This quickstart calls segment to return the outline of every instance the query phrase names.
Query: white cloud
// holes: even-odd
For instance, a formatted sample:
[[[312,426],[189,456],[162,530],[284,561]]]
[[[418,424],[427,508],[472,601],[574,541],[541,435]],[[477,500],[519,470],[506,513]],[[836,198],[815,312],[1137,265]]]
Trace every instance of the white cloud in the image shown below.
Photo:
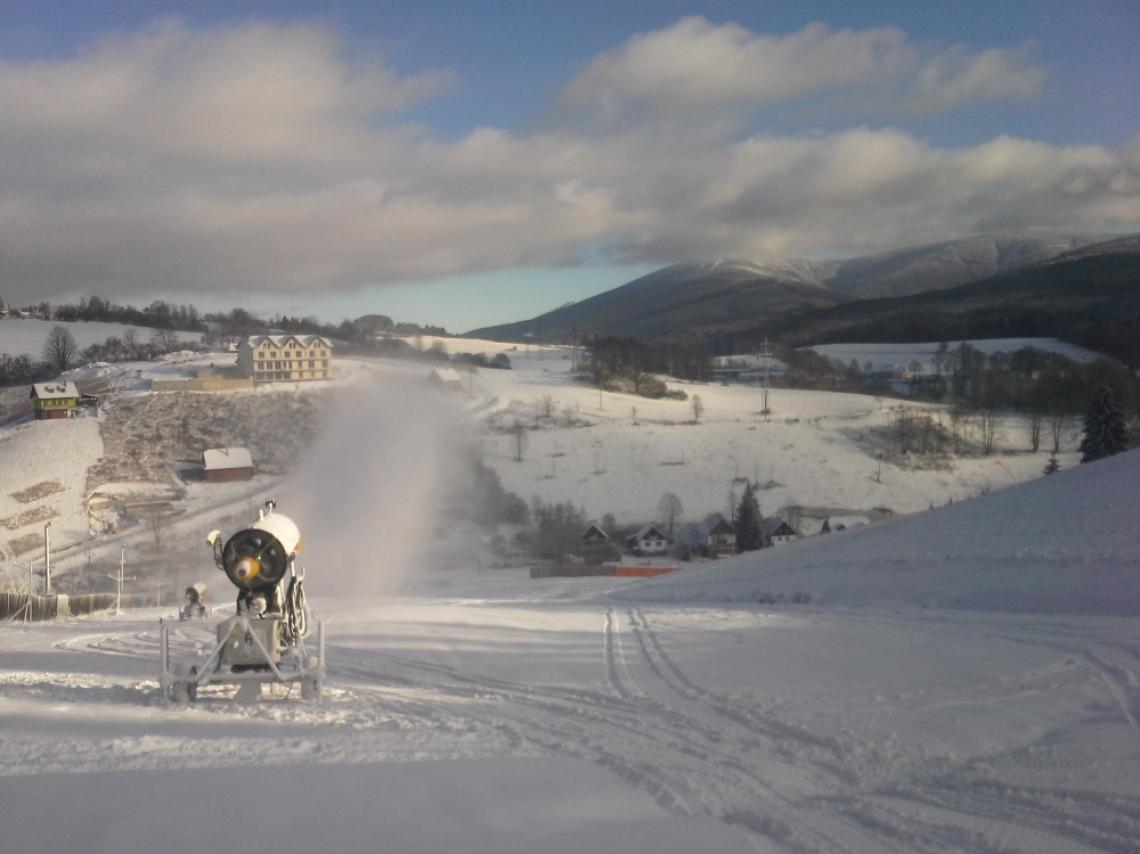
[[[1027,47],[972,51],[961,45],[940,49],[917,44],[895,26],[839,31],[817,22],[786,36],[755,34],[735,24],[714,24],[701,17],[688,17],[663,30],[636,35],[617,48],[596,58],[564,88],[563,99],[568,106],[591,109],[604,121],[645,113],[656,117],[715,107],[786,103],[811,96],[842,93],[881,110],[889,106],[901,112],[940,112],[971,102],[999,99],[1026,99],[1036,94],[1044,80],[1044,70],[1031,63]]]
[[[944,112],[958,106],[978,101],[1003,99],[1016,100],[1028,100],[1040,91],[1046,77],[1045,70],[1032,64],[1025,49],[993,48],[974,54],[959,45],[937,53],[922,66],[913,82],[908,105],[912,111],[922,113]]]
[[[88,292],[124,299],[162,292],[332,289],[522,266],[567,265],[605,244],[623,259],[663,263],[689,258],[861,250],[1000,227],[1131,228],[1140,224],[1140,142],[1125,147],[1061,146],[1004,137],[970,148],[938,148],[901,129],[856,128],[815,136],[761,134],[742,140],[725,125],[696,121],[665,134],[650,126],[512,132],[486,127],[449,142],[399,120],[400,111],[442,90],[452,76],[437,72],[403,76],[381,65],[366,68],[345,60],[336,37],[319,28],[252,25],[224,31],[196,31],[165,23],[135,35],[118,37],[67,60],[0,64],[0,293],[16,301]],[[866,80],[914,52],[901,33],[886,29],[873,36],[811,28],[790,38],[825,57],[840,36]],[[970,98],[1009,58],[955,52],[931,73],[936,83],[914,85],[924,100]],[[748,47],[756,39],[746,33],[683,20],[676,29]],[[767,85],[773,94],[820,83],[777,82],[773,72]]]

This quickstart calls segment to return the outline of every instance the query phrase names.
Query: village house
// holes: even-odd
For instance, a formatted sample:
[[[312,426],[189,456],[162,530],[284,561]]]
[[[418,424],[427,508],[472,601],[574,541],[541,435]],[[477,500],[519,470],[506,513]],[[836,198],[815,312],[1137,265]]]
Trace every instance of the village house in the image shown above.
[[[591,524],[582,535],[579,542],[578,553],[586,564],[597,565],[620,559],[620,553],[612,544],[609,536],[597,524]]]
[[[238,346],[237,366],[242,376],[252,379],[255,384],[280,381],[307,381],[332,379],[335,375],[331,362],[333,345],[329,339],[318,335],[254,335],[242,340]]]
[[[203,452],[202,456],[203,478],[208,482],[220,482],[251,479],[254,474],[253,461],[249,450],[241,447],[208,449]]]
[[[28,397],[33,401],[34,416],[37,420],[71,418],[81,414],[79,402],[80,394],[74,382],[56,382],[34,383]]]
[[[457,371],[452,368],[437,368],[432,370],[429,376],[428,381],[431,386],[438,389],[450,392],[457,392],[461,393],[465,390],[463,382]]]
[[[628,549],[636,554],[650,555],[655,554],[664,554],[667,549],[667,539],[654,523],[643,527],[627,538],[626,543]]]
[[[770,517],[762,520],[761,526],[767,540],[774,546],[793,542],[798,539],[798,535],[784,519],[777,517]]]
[[[731,556],[736,553],[736,534],[733,526],[718,513],[715,513],[706,518],[700,527],[701,543],[709,556],[715,558]]]

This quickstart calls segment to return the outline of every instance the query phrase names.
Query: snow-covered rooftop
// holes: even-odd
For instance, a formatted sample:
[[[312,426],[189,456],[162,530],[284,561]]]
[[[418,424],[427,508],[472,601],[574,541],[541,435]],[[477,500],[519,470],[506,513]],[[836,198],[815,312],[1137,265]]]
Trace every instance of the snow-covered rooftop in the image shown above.
[[[208,449],[203,452],[203,465],[206,470],[212,470],[242,468],[253,468],[253,463],[250,451],[243,447],[233,447],[231,448]]]
[[[304,348],[317,344],[332,348],[333,346],[331,340],[323,336],[310,334],[303,335],[281,334],[274,334],[270,335],[253,335],[248,337],[247,342],[250,347],[255,347],[268,340],[278,347],[284,347],[290,342],[295,342]]]
[[[33,384],[33,395],[40,400],[63,399],[76,398],[80,395],[75,384],[69,381],[61,382],[53,382],[37,383]]]
[[[448,383],[462,383],[462,380],[458,373],[452,368],[438,368],[432,370],[432,377],[441,382]]]

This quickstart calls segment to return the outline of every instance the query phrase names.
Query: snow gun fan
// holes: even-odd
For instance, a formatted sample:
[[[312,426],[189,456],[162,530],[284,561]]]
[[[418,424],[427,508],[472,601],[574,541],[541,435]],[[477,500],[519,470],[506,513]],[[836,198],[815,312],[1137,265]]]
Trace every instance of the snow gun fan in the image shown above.
[[[262,683],[287,683],[300,682],[302,699],[319,699],[323,683],[323,627],[318,622],[315,655],[308,654],[303,641],[308,631],[308,610],[303,589],[303,574],[297,574],[295,560],[302,543],[299,528],[289,517],[275,513],[276,503],[269,500],[254,523],[232,535],[223,545],[220,531],[212,531],[207,538],[217,566],[238,591],[235,615],[217,626],[217,645],[203,661],[187,662],[172,671],[169,665],[169,629],[163,626],[161,650],[161,684],[165,695],[179,703],[195,699],[198,687],[208,683],[235,682],[239,685],[238,701],[256,700]]]
[[[301,546],[300,532],[295,523],[286,516],[272,513],[273,505],[269,502],[269,513],[263,513],[259,519],[248,528],[237,532],[220,549],[220,532],[212,532],[207,542],[215,549],[215,562],[234,586],[239,589],[239,607],[243,601],[250,603],[259,596],[270,600],[289,571]],[[267,601],[266,607],[272,608],[275,603]]]

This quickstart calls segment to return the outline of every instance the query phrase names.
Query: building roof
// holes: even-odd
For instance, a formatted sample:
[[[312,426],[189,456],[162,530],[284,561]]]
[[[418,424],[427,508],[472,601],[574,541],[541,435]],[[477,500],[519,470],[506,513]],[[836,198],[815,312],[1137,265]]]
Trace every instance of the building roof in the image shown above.
[[[73,382],[56,382],[34,383],[31,395],[41,400],[59,399],[78,398],[79,394],[77,388]]]
[[[656,538],[664,540],[666,537],[655,524],[648,524],[641,528],[631,536],[631,539],[641,540],[650,536],[651,532],[656,534]]]
[[[714,513],[707,517],[701,524],[700,529],[703,536],[709,536],[715,534],[736,534],[733,527],[720,513]]]
[[[240,447],[232,448],[206,449],[202,455],[204,468],[208,471],[215,470],[241,468],[253,468],[252,458],[248,449]]]
[[[582,541],[592,540],[604,542],[609,542],[609,535],[596,524],[590,524],[581,537]]]
[[[293,341],[306,348],[316,344],[322,345],[331,349],[333,345],[330,339],[323,336],[310,334],[303,335],[281,334],[271,335],[251,335],[245,341],[251,348],[256,347],[267,340],[280,348]]]
[[[773,536],[778,534],[787,535],[795,535],[795,531],[787,523],[784,519],[775,516],[764,518],[761,522],[761,527],[765,534],[769,536]],[[780,531],[785,527],[787,531]]]
[[[462,384],[462,380],[457,372],[451,368],[437,368],[432,370],[431,375],[432,378],[444,383],[457,383]]]

